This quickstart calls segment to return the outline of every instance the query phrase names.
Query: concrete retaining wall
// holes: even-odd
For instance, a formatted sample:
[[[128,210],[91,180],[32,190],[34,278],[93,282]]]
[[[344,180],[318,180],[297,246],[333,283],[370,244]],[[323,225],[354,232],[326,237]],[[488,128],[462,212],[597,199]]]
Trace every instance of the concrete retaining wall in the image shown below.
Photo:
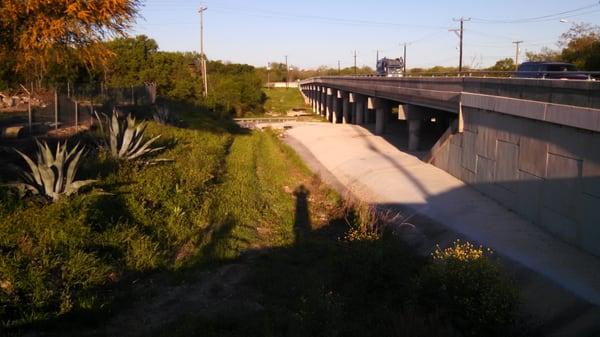
[[[299,86],[299,82],[295,81],[294,81],[286,83],[287,82],[271,82],[266,84],[265,86],[268,88],[298,88]]]
[[[600,257],[600,132],[555,123],[539,118],[534,119],[519,115],[519,109],[527,110],[527,106],[514,107],[511,115],[494,110],[498,105],[487,106],[474,102],[463,106],[464,129],[462,133],[455,133],[436,153],[433,164],[471,185],[515,212],[559,237]],[[571,114],[566,110],[557,114],[566,118]],[[585,113],[585,118],[596,118]]]

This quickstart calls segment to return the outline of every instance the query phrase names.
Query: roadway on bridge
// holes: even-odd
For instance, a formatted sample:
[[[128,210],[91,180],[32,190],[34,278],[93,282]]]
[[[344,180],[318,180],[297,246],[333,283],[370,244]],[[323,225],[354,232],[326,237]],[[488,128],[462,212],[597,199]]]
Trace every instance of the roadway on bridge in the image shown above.
[[[326,123],[293,123],[285,135],[286,140],[303,158],[311,168],[339,190],[349,191],[358,198],[371,203],[402,209],[405,217],[417,213],[444,227],[442,231],[425,228],[415,228],[413,236],[424,250],[431,249],[437,242],[444,246],[457,237],[465,238],[491,248],[504,258],[517,263],[520,267],[541,275],[544,280],[534,282],[519,280],[535,303],[540,298],[545,298],[534,311],[548,316],[563,315],[579,305],[581,317],[590,324],[600,315],[600,259],[560,241],[478,192],[444,171],[421,161],[415,155],[402,151],[380,136],[376,136],[367,128],[355,125],[333,125]],[[572,295],[558,295],[555,285],[548,288],[543,282],[558,285]],[[569,296],[578,297],[579,301],[565,300]],[[581,307],[582,302],[590,305]]]

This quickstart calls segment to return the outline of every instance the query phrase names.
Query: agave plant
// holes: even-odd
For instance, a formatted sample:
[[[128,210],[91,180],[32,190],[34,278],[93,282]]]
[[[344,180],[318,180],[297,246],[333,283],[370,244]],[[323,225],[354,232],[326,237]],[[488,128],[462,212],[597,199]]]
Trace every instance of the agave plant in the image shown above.
[[[173,122],[173,117],[168,106],[164,105],[158,105],[155,112],[153,114],[153,118],[156,122],[164,125],[169,124]]]
[[[38,150],[35,163],[30,157],[16,149],[15,150],[26,162],[32,172],[21,171],[24,183],[16,183],[9,185],[17,188],[23,192],[29,191],[35,194],[41,195],[55,201],[78,192],[81,188],[95,182],[95,180],[86,180],[74,181],[84,150],[79,144],[69,151],[66,141],[64,144],[58,143],[55,155],[46,142],[42,143],[36,140]]]
[[[116,110],[113,110],[112,117],[108,123],[109,135],[109,146],[111,155],[115,158],[129,160],[133,160],[139,158],[144,155],[164,149],[164,147],[152,148],[151,146],[156,140],[160,138],[160,135],[144,142],[144,135],[147,124],[143,122],[136,125],[135,118],[128,114],[125,122],[119,121]],[[104,132],[100,118],[99,117],[101,132]]]

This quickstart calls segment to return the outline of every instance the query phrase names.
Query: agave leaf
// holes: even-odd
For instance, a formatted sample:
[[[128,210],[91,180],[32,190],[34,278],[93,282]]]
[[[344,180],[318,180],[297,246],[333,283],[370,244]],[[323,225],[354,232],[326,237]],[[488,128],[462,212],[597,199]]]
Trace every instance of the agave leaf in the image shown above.
[[[120,127],[118,119],[115,111],[113,111],[112,118],[112,122],[110,128],[110,143],[111,153],[114,157],[118,157],[118,138],[120,134]]]
[[[59,142],[57,146],[56,157],[54,162],[55,174],[56,179],[55,180],[55,186],[53,191],[56,193],[61,193],[64,186],[64,166],[66,162],[66,153],[67,146],[66,141],[63,147]]]
[[[140,147],[141,146],[144,139],[144,134],[146,126],[147,125],[143,125],[143,126],[140,130],[136,135],[137,139],[134,145],[131,150],[132,151],[129,151],[128,155],[134,154]]]
[[[105,135],[104,129],[103,122],[100,116],[97,111],[94,110],[94,115],[95,115],[99,125],[101,134],[104,135]]]
[[[49,146],[45,141],[43,145],[37,140],[36,141],[40,147],[41,148],[43,149],[41,155],[42,161],[41,163],[47,166],[50,166],[54,160],[54,156]]]
[[[78,192],[78,190],[86,186],[96,182],[98,180],[82,180],[74,182],[73,182],[69,185],[67,185],[65,191],[65,195],[70,195]]]
[[[80,145],[80,143],[77,143],[75,147],[72,150],[68,151],[66,158],[66,161],[69,161],[78,150]]]
[[[130,155],[129,159],[135,159],[147,153],[151,150],[148,150],[149,146],[161,137],[161,135],[159,135],[155,137],[146,142],[142,147],[135,152]]]
[[[72,160],[68,165],[67,173],[66,178],[65,184],[67,187],[71,185],[73,183],[75,176],[77,170],[79,166],[79,161],[81,157],[84,152],[84,149],[80,149]]]
[[[130,148],[132,144],[132,140],[134,136],[135,130],[136,129],[129,125],[128,126],[124,133],[120,150],[118,156],[121,157],[125,156]]]
[[[128,114],[126,119],[127,123],[126,123],[128,128],[131,127],[131,128],[135,128],[136,121],[135,117],[134,117],[130,114]]]
[[[43,184],[41,176],[38,167],[28,156],[16,149],[15,150],[26,162],[30,168],[32,172],[32,175],[35,180],[37,184],[41,185]]]
[[[55,182],[56,177],[52,166],[41,165],[39,168],[41,180],[42,180],[42,185],[44,190],[44,194],[51,197],[54,192]]]

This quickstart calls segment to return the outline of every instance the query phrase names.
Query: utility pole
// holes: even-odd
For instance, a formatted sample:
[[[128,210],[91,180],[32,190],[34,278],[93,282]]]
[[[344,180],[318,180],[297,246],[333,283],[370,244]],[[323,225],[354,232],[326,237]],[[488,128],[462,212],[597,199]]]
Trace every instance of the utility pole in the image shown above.
[[[513,41],[513,45],[514,43],[516,46],[515,64],[515,70],[519,69],[518,68],[518,64],[519,54],[520,50],[519,45],[525,41],[520,40],[518,41]]]
[[[379,50],[376,50],[376,66],[379,60]]]
[[[285,55],[286,71],[286,88],[289,88],[289,72],[288,59],[288,55]]]
[[[341,75],[341,62],[342,61],[338,60],[338,76]]]
[[[406,77],[406,67],[407,47],[407,43],[404,43],[403,54],[403,77]]]
[[[209,8],[205,7],[201,7],[199,10],[200,16],[200,42],[201,46],[200,57],[200,64],[203,80],[203,97],[207,97],[208,90],[207,85],[207,78],[206,59],[204,51],[204,24],[203,19],[204,15],[202,14]]]
[[[270,83],[270,68],[271,64],[272,63],[268,62],[267,67],[267,85],[271,84]]]
[[[460,41],[459,52],[459,75],[462,71],[463,65],[463,46],[464,26],[464,22],[469,20],[470,22],[471,18],[466,18],[462,17],[458,19],[454,19],[454,21],[456,21],[460,22],[460,29],[453,29],[449,30],[452,31],[456,33],[459,37]]]
[[[354,61],[354,74],[356,77],[357,73],[357,53],[355,49],[353,53]]]

